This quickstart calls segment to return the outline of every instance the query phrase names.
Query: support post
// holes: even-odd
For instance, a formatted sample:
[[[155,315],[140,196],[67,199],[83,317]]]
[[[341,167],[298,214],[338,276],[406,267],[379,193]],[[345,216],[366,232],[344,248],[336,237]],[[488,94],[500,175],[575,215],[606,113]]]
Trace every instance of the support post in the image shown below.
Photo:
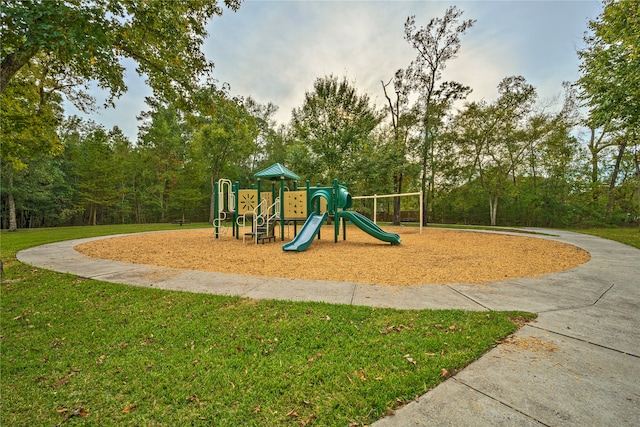
[[[310,191],[310,180],[306,180],[306,194],[307,212],[307,216],[309,216],[312,211],[313,207],[311,206],[310,199],[311,198]]]
[[[236,181],[234,186],[235,202],[234,216],[233,225],[235,233],[236,239],[239,239],[239,235],[240,233],[238,221],[239,215],[239,181]]]
[[[261,212],[260,206],[261,202],[261,181],[259,177],[257,180],[257,189],[258,193],[257,202],[257,215],[260,216]],[[257,230],[254,230],[254,232],[257,232]]]
[[[334,179],[333,191],[332,200],[329,206],[329,210],[333,209],[334,217],[334,243],[338,243],[338,239],[340,230],[340,219],[338,213],[338,204],[339,192],[340,188],[339,186],[338,179]]]
[[[280,191],[280,213],[281,237],[281,241],[284,241],[285,233],[284,215],[285,209],[284,195],[285,187],[285,178],[286,177],[282,176],[280,178],[281,182]]]
[[[420,216],[419,224],[420,230],[420,234],[422,234],[423,226],[423,205],[424,201],[423,196],[423,192],[421,189],[420,194],[420,210],[419,208]]]
[[[215,238],[218,239],[219,237],[219,217],[220,219],[219,212],[219,183],[215,181],[214,188],[214,210],[213,223],[215,231]]]
[[[373,222],[377,224],[377,194],[374,194],[373,201],[374,199],[373,210]]]

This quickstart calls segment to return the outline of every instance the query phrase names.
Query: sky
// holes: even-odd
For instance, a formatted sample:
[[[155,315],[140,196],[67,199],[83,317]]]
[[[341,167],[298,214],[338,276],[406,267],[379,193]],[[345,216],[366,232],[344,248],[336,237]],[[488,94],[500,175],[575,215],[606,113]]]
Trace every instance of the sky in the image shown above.
[[[461,37],[461,47],[458,57],[447,62],[443,80],[454,80],[471,87],[473,91],[468,100],[493,102],[497,96],[497,85],[506,76],[521,75],[538,90],[539,101],[546,103],[561,97],[563,81],[576,81],[579,76],[577,51],[583,47],[583,38],[589,20],[595,19],[603,10],[599,0],[541,1],[503,1],[481,0],[453,1],[427,0],[335,0],[245,0],[237,12],[226,10],[223,15],[214,17],[208,24],[209,36],[203,48],[207,58],[215,63],[213,77],[221,83],[229,83],[233,95],[250,96],[262,104],[272,103],[280,108],[274,117],[279,124],[289,123],[292,109],[302,106],[306,92],[312,91],[315,79],[331,75],[345,77],[362,94],[367,94],[373,103],[381,107],[386,103],[380,81],[388,82],[398,69],[407,67],[417,54],[404,39],[404,23],[409,16],[415,15],[417,27],[426,26],[430,19],[443,16],[448,6],[456,6],[464,12],[462,19],[476,19],[475,25]],[[81,114],[70,104],[65,104],[66,114],[87,117],[109,128],[118,125],[134,143],[137,138],[137,116],[147,108],[143,98],[152,94],[142,78],[136,74],[134,61],[127,61],[125,81],[129,88],[128,92],[116,101],[116,108],[103,108],[89,116]],[[94,87],[91,91],[100,104],[105,100],[105,94]]]

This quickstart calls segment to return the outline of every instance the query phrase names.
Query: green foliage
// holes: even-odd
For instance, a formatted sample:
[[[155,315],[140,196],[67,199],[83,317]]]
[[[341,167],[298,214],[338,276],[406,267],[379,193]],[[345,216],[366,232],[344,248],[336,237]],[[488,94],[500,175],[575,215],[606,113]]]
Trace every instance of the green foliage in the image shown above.
[[[25,168],[33,157],[44,154],[57,155],[63,151],[56,131],[62,120],[62,100],[60,96],[46,87],[46,72],[40,64],[35,64],[16,75],[12,82],[0,96],[0,129],[2,140],[2,149],[0,153],[3,170],[8,167],[15,172]]]
[[[137,72],[145,76],[155,92],[171,98],[185,98],[201,76],[209,72],[214,64],[206,60],[201,50],[206,34],[206,22],[213,16],[222,14],[222,10],[216,1],[188,0],[176,2],[170,1],[104,0],[95,1],[79,0],[67,1],[50,0],[40,1],[3,2],[1,51],[2,61],[0,92],[4,91],[14,75],[39,54],[51,58],[51,67],[57,72],[78,77],[85,81],[95,81],[110,92],[112,98],[120,96],[125,91],[123,58],[131,58],[138,63]],[[225,0],[225,5],[235,10],[241,3],[237,0]]]
[[[47,227],[65,225],[72,214],[72,196],[73,190],[67,180],[62,167],[62,158],[53,159],[45,155],[41,155],[30,158],[29,167],[13,173],[11,187],[3,185],[0,191],[4,196],[10,190],[14,197],[16,211],[19,215],[17,221],[20,227]],[[7,228],[3,223],[3,228]]]
[[[213,187],[215,182],[224,177],[235,179],[239,177],[228,174],[233,170],[233,165],[240,163],[255,153],[257,138],[260,132],[256,118],[250,114],[239,98],[233,98],[229,96],[227,86],[220,89],[213,86],[200,88],[196,97],[196,109],[188,115],[187,119],[193,128],[194,136],[191,145],[191,153],[195,161],[204,167],[210,180],[210,188],[211,200],[209,214],[209,222],[214,221]]]
[[[250,97],[232,97],[228,85],[220,87],[201,79],[211,67],[200,51],[207,19],[223,11],[216,2],[193,0],[177,2],[125,0],[3,2],[2,67],[0,130],[2,134],[0,210],[2,228],[83,224],[144,223],[183,218],[196,222],[211,219],[213,182],[222,177],[240,181],[244,189],[253,183],[253,172],[279,161],[315,185],[336,178],[347,183],[353,195],[423,191],[428,221],[546,226],[636,224],[640,217],[639,145],[637,116],[638,60],[637,3],[606,0],[603,14],[591,23],[586,48],[580,53],[582,76],[578,85],[564,84],[565,98],[559,112],[536,104],[535,89],[521,77],[506,77],[499,85],[499,98],[466,105],[458,112],[451,108],[472,89],[456,82],[442,81],[442,72],[458,54],[462,36],[476,21],[462,19],[462,11],[454,7],[420,27],[413,16],[405,21],[405,38],[415,50],[415,60],[382,87],[387,103],[389,122],[371,103],[369,94],[359,94],[346,79],[333,76],[318,78],[289,123],[276,128],[273,116],[278,107],[258,104]],[[89,112],[96,102],[84,92],[92,79],[116,97],[124,91],[121,60],[127,57],[135,59],[154,90],[155,97],[148,100],[149,110],[142,113],[138,141],[128,141],[117,128],[111,130],[73,117],[62,124],[62,97]],[[580,117],[576,89],[591,108],[587,121]],[[401,203],[394,199],[392,208],[398,223]],[[223,2],[234,10],[240,3],[233,0]]]
[[[578,82],[583,90],[583,97],[591,108],[590,115],[596,126],[602,126],[613,120],[622,122],[627,129],[638,129],[640,125],[640,112],[637,107],[640,103],[640,4],[636,1],[605,0],[603,13],[595,20],[589,23],[590,32],[585,38],[586,48],[578,53],[582,61],[580,68],[582,74]]]
[[[161,221],[168,219],[170,208],[170,204],[173,198],[174,189],[179,185],[181,173],[190,155],[189,148],[192,132],[174,105],[165,105],[154,99],[147,99],[150,109],[139,117],[144,120],[139,132],[139,147],[138,151],[143,167],[143,173],[138,184],[140,201],[144,206],[148,207],[147,211],[150,218]]]
[[[303,105],[292,112],[292,127],[293,137],[308,146],[312,156],[317,158],[321,174],[325,183],[338,176],[341,180],[352,181],[350,174],[357,169],[364,148],[370,140],[372,132],[381,121],[381,116],[371,105],[368,95],[359,95],[346,79],[339,80],[335,75],[315,80],[313,91],[306,93]]]
[[[416,90],[419,97],[415,115],[421,122],[420,135],[416,140],[415,154],[421,166],[421,189],[424,195],[423,214],[424,225],[428,222],[430,201],[434,197],[436,177],[441,170],[438,159],[445,151],[438,146],[440,129],[443,125],[443,121],[455,100],[464,99],[469,92],[469,88],[457,82],[441,82],[443,71],[451,60],[455,59],[461,47],[461,36],[474,25],[475,20],[460,20],[464,12],[452,5],[445,12],[444,17],[431,19],[426,26],[417,28],[415,16],[408,17],[404,26],[405,39],[416,52],[416,57],[409,67],[408,76],[412,89]]]

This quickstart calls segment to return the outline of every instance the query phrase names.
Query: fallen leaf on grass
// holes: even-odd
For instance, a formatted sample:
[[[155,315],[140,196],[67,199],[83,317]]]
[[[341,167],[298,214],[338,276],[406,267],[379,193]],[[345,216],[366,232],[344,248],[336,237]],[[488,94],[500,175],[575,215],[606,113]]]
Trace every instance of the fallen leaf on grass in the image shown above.
[[[79,370],[72,370],[66,375],[56,381],[52,386],[54,388],[58,387],[67,383],[68,382],[70,377],[81,371]]]
[[[137,408],[139,406],[136,404],[132,404],[134,405],[127,406],[127,407],[123,409],[123,413],[127,414],[131,412],[133,410]]]
[[[322,357],[322,354],[320,353],[318,353],[314,356],[310,356],[312,357],[308,358],[308,362],[313,362],[313,361]]]
[[[407,361],[409,363],[415,365],[418,363],[415,360],[410,357],[410,354],[407,354],[403,356]]]
[[[84,409],[85,408],[80,407],[75,410],[67,415],[66,416],[59,424],[57,424],[58,427],[70,419],[77,416],[81,416],[85,418],[89,416],[89,412]],[[61,409],[57,409],[57,412],[62,414],[68,412],[68,409],[64,408],[59,408]]]
[[[401,324],[397,326],[393,325],[392,325],[383,330],[380,331],[381,334],[385,335],[393,331],[400,332],[403,330],[410,330],[411,328],[407,326]]]
[[[294,410],[292,410],[286,414],[286,416],[295,417],[299,417],[299,414]]]
[[[197,395],[196,394],[190,395],[192,396],[187,397],[187,400],[192,402],[196,402],[199,406],[202,409],[204,405],[203,404],[199,399]]]
[[[86,418],[87,417],[89,416],[89,412],[87,411],[83,408],[78,408],[71,414],[75,416],[79,415]]]
[[[300,425],[303,427],[304,427],[311,424],[315,418],[316,418],[314,414],[311,414],[307,420],[300,420]]]

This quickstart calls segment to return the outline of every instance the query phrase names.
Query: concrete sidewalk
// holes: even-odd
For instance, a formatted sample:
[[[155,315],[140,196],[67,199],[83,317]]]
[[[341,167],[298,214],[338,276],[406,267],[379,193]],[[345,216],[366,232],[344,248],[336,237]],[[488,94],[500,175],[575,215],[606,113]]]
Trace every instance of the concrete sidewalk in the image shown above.
[[[269,299],[279,299],[415,309],[434,308],[456,308],[472,310],[520,310],[538,313],[538,319],[522,328],[512,337],[448,380],[372,426],[521,426],[640,426],[640,250],[619,243],[585,235],[561,231],[537,230],[554,236],[535,236],[575,245],[590,252],[592,258],[588,263],[567,271],[538,277],[496,282],[481,286],[460,284],[401,287],[366,285],[354,283],[263,278],[156,267],[88,258],[73,250],[74,246],[95,238],[49,244],[20,251],[17,256],[20,261],[41,268],[70,273],[83,277],[138,286]]]

